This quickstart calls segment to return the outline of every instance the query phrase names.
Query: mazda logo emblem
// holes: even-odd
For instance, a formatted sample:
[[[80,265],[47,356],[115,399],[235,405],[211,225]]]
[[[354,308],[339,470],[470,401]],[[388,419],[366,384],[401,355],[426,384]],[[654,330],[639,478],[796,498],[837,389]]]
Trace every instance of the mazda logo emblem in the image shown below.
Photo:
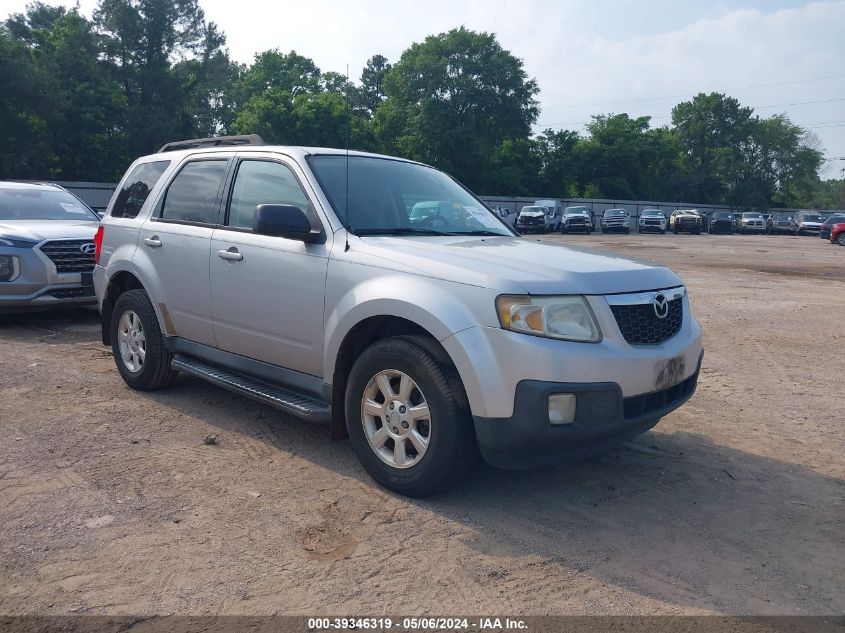
[[[90,255],[95,253],[96,248],[94,243],[87,243],[80,246],[80,250],[83,254]]]
[[[661,293],[657,293],[653,299],[653,309],[658,319],[663,319],[668,316],[669,308],[669,300]]]

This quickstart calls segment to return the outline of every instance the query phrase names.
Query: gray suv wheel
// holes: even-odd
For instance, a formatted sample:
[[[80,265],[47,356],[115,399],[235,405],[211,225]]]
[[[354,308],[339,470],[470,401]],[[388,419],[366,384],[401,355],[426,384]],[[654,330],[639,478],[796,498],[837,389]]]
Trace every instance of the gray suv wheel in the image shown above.
[[[169,385],[176,375],[171,366],[171,355],[164,345],[164,340],[153,308],[145,292],[137,289],[122,293],[115,303],[111,324],[111,337],[112,351],[118,371],[125,382],[134,389],[145,391],[159,389]]]
[[[399,336],[376,342],[362,353],[352,367],[347,385],[345,403],[346,423],[352,446],[365,469],[384,487],[408,496],[422,496],[454,486],[466,476],[479,456],[471,415],[457,372],[434,342],[422,336]]]

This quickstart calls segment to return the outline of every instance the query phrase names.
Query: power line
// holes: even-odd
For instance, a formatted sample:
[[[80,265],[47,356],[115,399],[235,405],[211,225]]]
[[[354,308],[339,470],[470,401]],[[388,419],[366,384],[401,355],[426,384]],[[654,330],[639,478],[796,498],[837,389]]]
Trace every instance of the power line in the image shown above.
[[[699,93],[687,93],[683,94],[657,97],[651,97],[623,100],[577,104],[570,104],[552,107],[548,109],[554,109],[598,106],[661,100],[681,98],[692,96]],[[829,76],[793,81],[762,84],[735,88],[725,89],[724,92],[731,92],[763,88],[814,82],[845,77],[845,73]]]

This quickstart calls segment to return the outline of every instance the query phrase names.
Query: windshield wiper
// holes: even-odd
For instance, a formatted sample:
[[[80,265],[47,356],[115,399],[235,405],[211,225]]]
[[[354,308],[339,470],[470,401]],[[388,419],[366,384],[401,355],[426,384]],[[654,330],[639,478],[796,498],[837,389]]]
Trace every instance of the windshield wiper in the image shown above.
[[[446,233],[446,235],[455,236],[465,235],[474,236],[507,236],[507,234],[504,234],[486,230],[469,230],[471,231],[452,232]]]
[[[393,235],[419,235],[442,236],[450,234],[431,229],[416,227],[393,227],[391,228],[375,228],[355,229],[351,230],[353,234],[360,236]]]

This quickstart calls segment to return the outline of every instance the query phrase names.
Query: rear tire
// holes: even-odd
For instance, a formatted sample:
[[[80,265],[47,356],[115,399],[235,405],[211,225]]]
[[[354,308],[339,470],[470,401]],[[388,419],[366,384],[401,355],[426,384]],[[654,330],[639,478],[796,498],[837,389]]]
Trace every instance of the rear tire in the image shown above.
[[[374,343],[361,354],[350,371],[345,397],[346,424],[353,450],[368,473],[382,486],[403,495],[420,497],[453,487],[466,477],[478,460],[479,454],[471,413],[457,372],[443,352],[427,338],[418,336],[397,336]]]
[[[171,367],[172,356],[165,346],[164,341],[154,309],[145,291],[136,289],[121,294],[115,303],[110,326],[112,351],[118,371],[128,386],[136,390],[147,391],[157,390],[170,385],[177,374]]]

